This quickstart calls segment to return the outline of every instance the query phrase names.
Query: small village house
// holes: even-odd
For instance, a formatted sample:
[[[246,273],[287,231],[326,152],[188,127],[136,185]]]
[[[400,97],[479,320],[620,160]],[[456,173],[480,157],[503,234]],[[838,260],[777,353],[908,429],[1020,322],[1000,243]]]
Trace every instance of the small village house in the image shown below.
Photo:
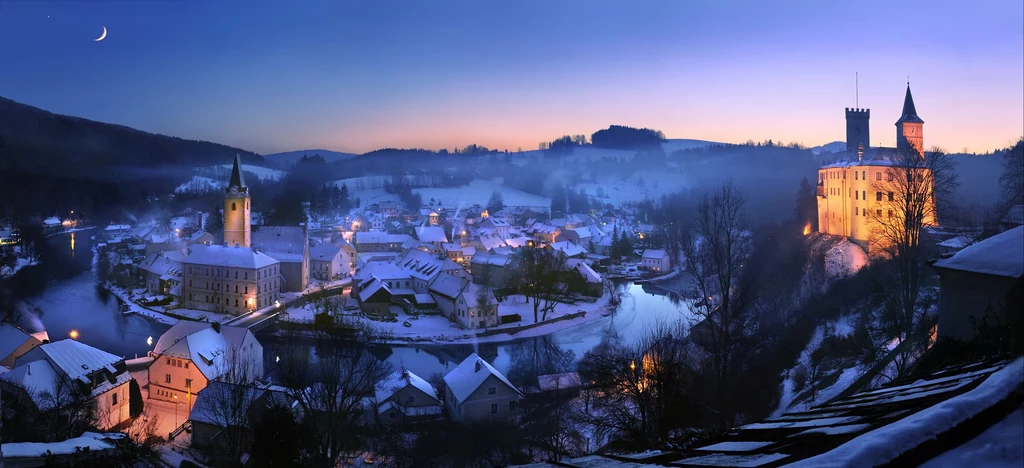
[[[446,409],[451,419],[465,422],[482,420],[492,418],[507,418],[519,415],[522,400],[525,396],[507,378],[474,352],[443,378]]]
[[[0,388],[4,392],[3,404],[6,411],[31,411],[41,413],[57,410],[68,402],[72,393],[78,391],[87,392],[89,399],[95,403],[96,426],[103,431],[116,427],[129,419],[129,383],[132,378],[126,367],[124,359],[72,339],[66,339],[36,346],[15,360],[15,366],[9,371],[0,375]]]
[[[351,260],[348,255],[340,246],[326,245],[319,245],[310,248],[310,275],[314,278],[324,281],[330,281],[342,278],[349,274]]]
[[[667,272],[671,270],[671,262],[667,252],[663,250],[648,249],[643,251],[640,268],[647,271],[656,272]]]
[[[282,387],[272,386],[268,387],[219,381],[212,381],[195,396],[195,402],[188,414],[188,419],[192,426],[191,447],[211,451],[225,450],[229,443],[240,443],[243,450],[247,453],[253,439],[253,428],[268,410],[277,407],[288,409],[295,421],[302,420],[302,413]]]
[[[430,283],[429,292],[434,298],[440,311],[453,322],[466,329],[481,329],[498,325],[497,302],[490,290],[481,292],[480,288],[485,287],[474,283],[468,279],[449,275],[440,275]],[[479,299],[482,295],[486,297],[486,301],[482,304]]]
[[[1024,226],[1020,226],[967,247],[950,257],[939,260],[931,265],[940,277],[938,337],[967,341],[978,335],[981,327],[1002,328],[1011,325],[1021,327],[1021,312],[1024,308]]]
[[[392,374],[376,385],[375,398],[376,415],[378,423],[385,424],[406,423],[433,419],[441,415],[441,407],[435,390],[426,380],[403,368]]]
[[[263,348],[251,331],[246,328],[199,322],[181,321],[162,334],[150,355],[154,360],[148,369],[149,381],[149,398],[192,405],[194,396],[211,382],[229,373],[234,380],[254,381],[263,377]]]

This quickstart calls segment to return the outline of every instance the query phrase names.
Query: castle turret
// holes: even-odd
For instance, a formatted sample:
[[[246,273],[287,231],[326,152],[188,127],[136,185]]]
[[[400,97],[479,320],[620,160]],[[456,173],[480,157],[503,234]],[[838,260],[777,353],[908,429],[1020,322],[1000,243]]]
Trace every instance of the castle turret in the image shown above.
[[[897,148],[904,150],[913,148],[919,153],[923,153],[923,127],[924,121],[918,116],[911,92],[910,87],[908,82],[902,114],[902,115],[896,123],[897,131]]]
[[[870,109],[846,108],[847,140],[847,150],[852,151],[860,147],[864,148],[869,147],[870,137],[869,129]]]
[[[229,183],[226,190],[223,221],[224,227],[224,242],[229,245],[251,247],[251,234],[250,195],[245,184],[241,169],[240,156],[236,154]]]

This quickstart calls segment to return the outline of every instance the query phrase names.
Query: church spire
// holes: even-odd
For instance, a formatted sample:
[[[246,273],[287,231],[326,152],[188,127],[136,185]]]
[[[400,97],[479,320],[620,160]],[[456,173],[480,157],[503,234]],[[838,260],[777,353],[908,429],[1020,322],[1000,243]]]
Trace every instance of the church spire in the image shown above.
[[[898,120],[897,124],[902,122],[925,123],[917,114],[909,83],[908,81],[901,119]]]
[[[228,187],[229,192],[233,188],[237,188],[239,192],[245,192],[246,187],[241,169],[240,156],[236,152],[236,155],[233,166],[230,181]]]

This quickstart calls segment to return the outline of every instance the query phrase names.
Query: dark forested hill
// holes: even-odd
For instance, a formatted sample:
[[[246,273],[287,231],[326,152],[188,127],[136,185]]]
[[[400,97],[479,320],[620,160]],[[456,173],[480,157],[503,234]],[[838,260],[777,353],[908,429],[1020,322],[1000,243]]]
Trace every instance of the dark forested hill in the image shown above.
[[[261,163],[262,157],[252,152],[215,143],[197,141],[150,133],[123,126],[56,114],[0,97],[0,169],[18,169],[34,173],[80,175],[105,173],[109,168],[154,168],[171,166],[188,167],[229,163],[237,152],[248,163]]]

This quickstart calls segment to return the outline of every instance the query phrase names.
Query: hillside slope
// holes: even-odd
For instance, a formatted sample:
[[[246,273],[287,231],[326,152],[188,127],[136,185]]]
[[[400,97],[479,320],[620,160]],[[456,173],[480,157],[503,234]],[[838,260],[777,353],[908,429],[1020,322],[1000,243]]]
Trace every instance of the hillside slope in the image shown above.
[[[101,172],[110,167],[147,168],[173,166],[205,166],[230,162],[236,153],[241,154],[244,161],[256,164],[263,163],[263,158],[256,153],[216,143],[190,140],[141,131],[129,127],[58,114],[0,97],[0,161],[0,167],[20,169],[38,173],[80,175],[92,172]]]

